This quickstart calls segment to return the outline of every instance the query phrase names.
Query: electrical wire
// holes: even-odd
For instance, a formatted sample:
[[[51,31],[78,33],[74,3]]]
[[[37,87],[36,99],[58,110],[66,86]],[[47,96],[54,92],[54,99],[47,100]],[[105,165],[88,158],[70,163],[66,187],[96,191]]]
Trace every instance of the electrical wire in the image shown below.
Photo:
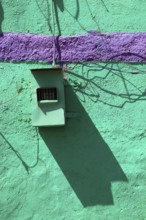
[[[52,18],[53,26],[52,30],[53,36],[53,61],[52,66],[55,66],[56,65],[55,60],[56,44],[55,40],[56,42],[55,35],[55,26],[54,13],[54,0],[52,0]]]
[[[17,97],[19,94],[18,94],[13,97],[9,99],[2,103],[0,103],[0,107],[1,106],[7,103],[8,102],[9,102]]]
[[[20,91],[18,91],[18,94],[9,99],[2,103],[0,103],[0,107],[1,106],[9,102],[14,99],[18,96],[20,96],[18,95],[22,92]]]

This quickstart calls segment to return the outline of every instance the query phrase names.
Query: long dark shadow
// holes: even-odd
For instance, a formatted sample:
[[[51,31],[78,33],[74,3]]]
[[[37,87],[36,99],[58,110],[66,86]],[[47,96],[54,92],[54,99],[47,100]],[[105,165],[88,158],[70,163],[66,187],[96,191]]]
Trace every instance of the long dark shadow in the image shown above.
[[[59,36],[61,36],[61,29],[59,20],[58,11],[59,10],[63,12],[64,10],[64,1],[62,0],[53,0],[54,4],[54,8],[55,16],[57,26],[57,30],[58,34],[57,32],[57,37],[55,37],[55,44],[58,56],[58,59],[61,60],[61,53],[59,41]]]
[[[74,16],[76,20],[79,18],[80,10],[79,0],[76,0],[76,12],[75,16]]]
[[[128,182],[127,178],[115,157],[109,147],[103,139],[95,126],[79,101],[76,95],[69,84],[65,87],[66,105],[66,111],[70,113],[75,113],[74,116],[75,116],[77,112],[79,117],[72,118],[67,120],[65,127],[40,128],[39,132],[60,168],[74,191],[84,207],[98,205],[96,204],[105,205],[109,205],[114,204],[111,188],[111,183],[115,181],[123,181]]]
[[[64,11],[64,7],[63,0],[59,1],[58,0],[54,0],[54,9],[56,21],[58,32],[57,36],[58,34],[60,37],[61,33],[61,29],[59,20],[58,11],[58,6],[60,10],[63,11]]]
[[[0,34],[2,34],[2,29],[1,28],[2,22],[4,19],[4,13],[1,2],[0,3]]]
[[[64,0],[53,0],[56,6],[63,12],[64,10]]]

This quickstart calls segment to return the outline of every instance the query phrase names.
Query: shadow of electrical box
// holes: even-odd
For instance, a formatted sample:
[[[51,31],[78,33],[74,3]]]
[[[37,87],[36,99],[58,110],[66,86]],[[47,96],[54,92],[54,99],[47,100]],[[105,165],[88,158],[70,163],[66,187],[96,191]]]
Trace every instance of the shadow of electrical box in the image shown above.
[[[33,107],[32,116],[32,125],[35,126],[39,127],[50,126],[61,126],[65,125],[65,110],[64,89],[64,85],[63,80],[62,69],[60,68],[51,68],[49,69],[33,69],[31,70],[32,76],[32,103]]]

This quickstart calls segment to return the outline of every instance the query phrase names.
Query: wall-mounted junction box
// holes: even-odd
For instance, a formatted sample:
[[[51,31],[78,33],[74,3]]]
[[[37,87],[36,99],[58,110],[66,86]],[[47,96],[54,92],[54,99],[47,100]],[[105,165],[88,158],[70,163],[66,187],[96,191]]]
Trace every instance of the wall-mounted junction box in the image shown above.
[[[32,76],[32,103],[33,107],[32,118],[32,125],[40,127],[45,126],[60,126],[65,125],[65,107],[64,92],[64,88],[62,70],[61,68],[51,68],[49,69],[33,69],[31,70]]]

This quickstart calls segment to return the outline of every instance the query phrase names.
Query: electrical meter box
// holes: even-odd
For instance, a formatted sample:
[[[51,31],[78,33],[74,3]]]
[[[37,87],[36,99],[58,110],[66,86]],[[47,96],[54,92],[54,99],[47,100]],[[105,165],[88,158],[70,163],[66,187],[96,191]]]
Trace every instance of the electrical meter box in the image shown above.
[[[61,126],[65,125],[65,110],[64,89],[64,85],[63,80],[62,69],[60,68],[51,68],[49,69],[33,69],[31,70],[32,76],[32,103],[33,107],[32,116],[32,125],[35,126],[39,127],[52,126]]]

